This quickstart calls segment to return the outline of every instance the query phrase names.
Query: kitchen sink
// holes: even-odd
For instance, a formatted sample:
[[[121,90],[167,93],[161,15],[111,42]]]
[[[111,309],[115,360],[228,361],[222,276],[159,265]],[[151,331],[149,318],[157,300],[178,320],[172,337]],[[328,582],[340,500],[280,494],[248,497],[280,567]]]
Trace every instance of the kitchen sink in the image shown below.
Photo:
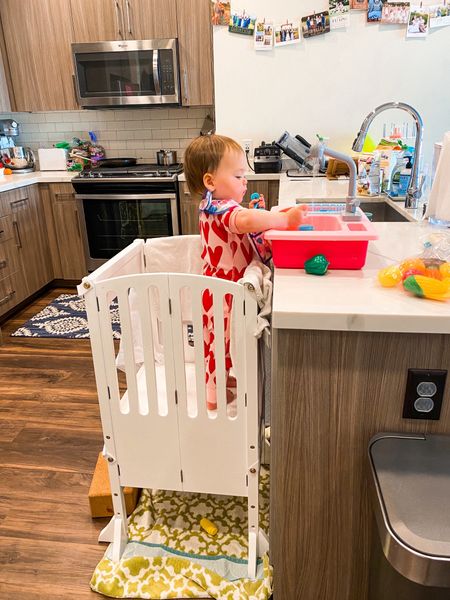
[[[383,201],[378,201],[364,202],[364,201],[360,203],[360,207],[364,212],[372,214],[371,220],[374,222],[407,222],[408,220],[394,208],[385,202]]]

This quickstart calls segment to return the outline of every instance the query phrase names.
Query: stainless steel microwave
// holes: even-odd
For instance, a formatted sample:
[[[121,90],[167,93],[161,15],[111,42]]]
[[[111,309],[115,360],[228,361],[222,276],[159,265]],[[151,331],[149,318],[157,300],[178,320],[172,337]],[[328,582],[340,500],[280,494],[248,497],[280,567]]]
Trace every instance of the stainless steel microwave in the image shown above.
[[[156,105],[179,105],[181,101],[179,75],[178,47],[176,39],[156,39],[152,40],[130,40],[72,44],[76,92],[79,104],[84,108]]]

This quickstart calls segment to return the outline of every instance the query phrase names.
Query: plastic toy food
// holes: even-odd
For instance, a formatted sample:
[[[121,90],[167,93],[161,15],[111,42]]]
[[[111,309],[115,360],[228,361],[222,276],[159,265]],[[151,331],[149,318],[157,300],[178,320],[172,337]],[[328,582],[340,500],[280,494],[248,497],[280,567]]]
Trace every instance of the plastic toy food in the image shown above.
[[[450,277],[441,281],[434,278],[421,275],[415,275],[408,277],[404,280],[403,285],[406,290],[417,296],[435,300],[445,301],[446,299],[450,297]]]
[[[316,275],[323,275],[327,273],[328,267],[330,263],[323,254],[319,254],[314,256],[310,259],[304,262],[304,268],[306,273]]]
[[[444,301],[450,298],[450,262],[445,262],[438,258],[409,258],[398,265],[393,265],[389,267],[382,269],[378,272],[378,281],[384,287],[394,287],[403,281],[403,288],[414,295],[423,298]]]
[[[378,274],[378,279],[380,283],[383,287],[393,287],[397,285],[401,282],[402,278],[402,273],[399,267],[395,266],[391,266],[380,270]]]
[[[213,536],[217,534],[218,530],[218,528],[210,521],[206,518],[202,518],[200,521],[200,525],[208,534]]]

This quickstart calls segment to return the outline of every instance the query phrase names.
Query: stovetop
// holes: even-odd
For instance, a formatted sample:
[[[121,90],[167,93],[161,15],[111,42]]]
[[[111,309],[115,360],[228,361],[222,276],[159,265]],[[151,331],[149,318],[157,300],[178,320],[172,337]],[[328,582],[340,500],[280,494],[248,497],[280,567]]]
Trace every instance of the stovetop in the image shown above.
[[[82,171],[75,179],[85,179],[89,180],[98,179],[132,180],[141,179],[154,179],[172,181],[176,179],[177,175],[181,173],[183,169],[182,164],[178,163],[168,166],[163,166],[152,163],[140,164],[128,167],[119,167],[115,168],[99,167],[89,170]]]

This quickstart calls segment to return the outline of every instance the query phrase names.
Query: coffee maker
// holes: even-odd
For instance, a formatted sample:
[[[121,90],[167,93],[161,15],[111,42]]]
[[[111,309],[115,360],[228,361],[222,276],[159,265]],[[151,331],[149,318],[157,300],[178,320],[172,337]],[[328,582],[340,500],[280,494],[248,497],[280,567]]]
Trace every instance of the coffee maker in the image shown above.
[[[13,119],[0,120],[0,145],[1,161],[5,167],[9,168],[16,174],[33,172],[35,169],[35,158],[31,149],[23,146],[17,146],[14,139],[19,135],[19,124]]]

